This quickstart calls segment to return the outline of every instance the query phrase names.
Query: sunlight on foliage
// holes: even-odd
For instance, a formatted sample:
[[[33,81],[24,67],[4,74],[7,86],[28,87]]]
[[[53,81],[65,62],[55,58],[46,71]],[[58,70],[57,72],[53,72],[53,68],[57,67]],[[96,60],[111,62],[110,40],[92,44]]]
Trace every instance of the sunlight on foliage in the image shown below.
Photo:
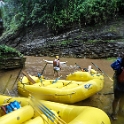
[[[3,7],[4,7],[5,3],[1,0],[0,3],[0,8]]]
[[[2,4],[5,2],[1,1],[0,2],[0,6],[4,6],[4,8],[0,9],[2,17],[6,31],[9,30],[16,30],[21,27],[24,26],[29,26],[41,23],[47,25],[47,28],[56,31],[63,29],[70,28],[68,27],[76,23],[80,25],[79,26],[83,25],[94,24],[99,24],[107,21],[113,18],[116,18],[118,13],[119,13],[123,14],[124,8],[124,1],[122,0],[108,0],[110,1],[104,0],[55,0],[5,0],[6,4]]]

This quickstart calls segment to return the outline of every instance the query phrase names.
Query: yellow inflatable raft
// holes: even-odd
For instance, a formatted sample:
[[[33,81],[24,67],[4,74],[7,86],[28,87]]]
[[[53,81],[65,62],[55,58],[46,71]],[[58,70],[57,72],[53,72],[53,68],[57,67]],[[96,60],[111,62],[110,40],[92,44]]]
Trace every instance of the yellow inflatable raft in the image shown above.
[[[38,112],[36,107],[29,104],[34,102],[29,98],[17,97],[13,97],[0,95],[0,106],[2,106],[7,100],[7,104],[8,103],[15,101],[15,100],[21,103],[21,108],[4,115],[1,115],[0,119],[0,123],[3,124],[111,124],[110,120],[106,113],[98,108],[86,106],[81,106],[67,105],[59,103],[52,102],[40,100],[40,101],[38,100],[39,105],[37,105],[37,107],[41,107],[39,111],[38,109]],[[1,114],[1,109],[0,112]],[[36,101],[37,103],[37,100]]]
[[[67,103],[75,103],[83,100],[91,96],[100,91],[103,87],[104,82],[104,78],[102,75],[98,74],[91,74],[87,72],[82,72],[80,75],[80,80],[82,81],[73,81],[73,77],[72,80],[59,80],[55,82],[54,80],[49,80],[41,79],[41,81],[38,77],[34,76],[30,76],[36,83],[32,85],[30,85],[30,82],[27,77],[24,76],[21,81],[18,82],[18,93],[23,96],[28,96],[30,92],[36,95],[39,95],[40,99],[48,100],[56,102]],[[77,79],[79,80],[77,76],[75,79]],[[69,79],[68,77],[67,79]]]
[[[90,72],[76,71],[72,73],[71,72],[68,76],[67,74],[66,80],[70,80],[79,81],[88,81],[94,79],[98,79],[96,78],[100,79],[103,78],[103,75],[99,73],[93,69],[91,69]]]

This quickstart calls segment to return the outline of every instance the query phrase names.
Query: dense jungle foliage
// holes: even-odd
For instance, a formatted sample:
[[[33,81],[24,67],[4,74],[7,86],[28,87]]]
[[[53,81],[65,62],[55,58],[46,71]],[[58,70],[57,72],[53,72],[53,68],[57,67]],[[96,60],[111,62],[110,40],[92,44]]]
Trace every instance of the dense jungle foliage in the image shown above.
[[[14,48],[4,45],[0,45],[0,59],[4,59],[10,57],[10,58],[15,57],[23,57],[23,54],[22,54],[17,50]]]
[[[31,26],[37,24],[42,24],[46,25],[49,30],[55,31],[63,29],[68,28],[68,26],[75,24],[79,24],[79,26],[93,24],[99,24],[107,22],[107,21],[117,17],[118,15],[123,14],[124,8],[124,0],[3,0],[4,4],[0,4],[0,15],[3,21],[5,30],[11,32],[12,32],[20,28],[20,27]]]

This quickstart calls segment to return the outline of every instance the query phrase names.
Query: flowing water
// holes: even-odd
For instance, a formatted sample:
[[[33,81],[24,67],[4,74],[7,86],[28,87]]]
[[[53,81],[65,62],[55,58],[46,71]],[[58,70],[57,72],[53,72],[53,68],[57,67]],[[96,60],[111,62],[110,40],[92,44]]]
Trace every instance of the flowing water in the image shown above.
[[[62,78],[60,79],[65,79],[68,74],[80,69],[76,66],[75,62],[76,63],[81,67],[83,68],[87,68],[91,64],[93,68],[96,69],[91,63],[92,62],[96,64],[104,73],[105,77],[105,81],[103,89],[100,92],[85,100],[84,100],[74,104],[76,105],[83,106],[91,106],[99,108],[106,112],[108,114],[112,113],[111,112],[111,106],[113,98],[113,81],[110,80],[110,78],[112,78],[114,72],[113,71],[110,66],[110,64],[113,62],[108,60],[102,59],[89,59],[83,58],[85,59],[69,58],[60,58],[60,61],[64,61],[63,62],[67,61],[67,64],[63,64],[62,67],[61,72]],[[17,87],[18,76],[20,77],[24,75],[21,73],[21,69],[14,69],[12,70],[1,70],[0,73],[0,82],[1,86],[0,89],[1,93],[8,94],[6,95],[18,96]],[[25,67],[22,69],[25,70],[28,74],[32,75],[36,75],[36,77],[39,71],[41,73],[43,68],[45,65],[46,64],[43,59],[50,60],[50,61],[54,59],[55,58],[45,57],[40,57],[26,56],[27,59],[26,60]],[[53,69],[52,64],[47,64],[43,74],[45,78],[50,79],[55,79],[55,77],[53,75]],[[111,120],[112,124],[124,124],[124,113],[119,113],[118,118],[118,120],[114,121]]]

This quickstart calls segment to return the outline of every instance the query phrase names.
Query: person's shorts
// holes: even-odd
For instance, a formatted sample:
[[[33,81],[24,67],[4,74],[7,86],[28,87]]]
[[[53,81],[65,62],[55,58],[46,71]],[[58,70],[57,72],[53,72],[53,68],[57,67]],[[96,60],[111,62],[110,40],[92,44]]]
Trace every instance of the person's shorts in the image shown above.
[[[60,68],[58,67],[54,67],[54,71],[60,71]]]
[[[121,91],[117,89],[114,89],[114,96],[117,100],[118,99],[124,96],[124,91]]]
[[[120,82],[118,82],[116,77],[114,77],[114,97],[118,99],[123,96],[124,96],[124,85],[119,83]]]

